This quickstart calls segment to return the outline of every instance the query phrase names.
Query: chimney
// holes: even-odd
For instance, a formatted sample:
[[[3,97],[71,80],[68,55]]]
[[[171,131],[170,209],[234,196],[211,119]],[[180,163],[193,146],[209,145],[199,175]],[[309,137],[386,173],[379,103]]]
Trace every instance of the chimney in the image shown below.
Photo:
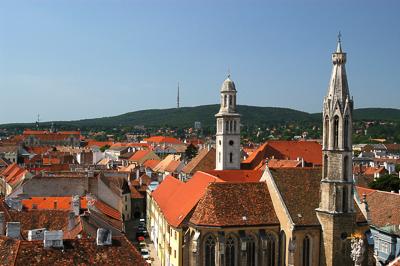
[[[76,196],[72,196],[72,205],[71,203],[72,210],[76,217],[77,216],[80,214],[80,199],[79,195],[74,195]]]
[[[75,213],[73,212],[69,212],[68,221],[68,230],[71,231],[74,227],[75,229]]]
[[[16,239],[20,239],[20,231],[21,227],[20,222],[8,222],[6,226],[6,236],[12,238]]]
[[[96,243],[99,247],[100,246],[112,245],[112,234],[111,230],[103,228],[98,228],[97,230]]]
[[[4,235],[5,229],[5,217],[4,212],[0,212],[0,236]]]
[[[63,231],[61,230],[57,230],[55,231],[45,231],[44,234],[44,241],[43,239],[44,244],[44,248],[52,248],[50,247],[59,248],[63,248]]]
[[[28,233],[28,241],[39,240],[43,240],[44,238],[44,233],[46,230],[46,228],[40,228],[42,229],[37,229],[29,230]]]

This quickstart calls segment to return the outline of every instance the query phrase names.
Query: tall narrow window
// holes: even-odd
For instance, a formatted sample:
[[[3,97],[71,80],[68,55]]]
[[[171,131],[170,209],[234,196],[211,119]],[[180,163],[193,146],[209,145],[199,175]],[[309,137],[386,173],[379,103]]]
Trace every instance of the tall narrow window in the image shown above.
[[[219,152],[218,157],[219,162],[221,162],[221,152]]]
[[[233,154],[232,152],[229,154],[229,158],[231,164],[233,161]]]
[[[325,136],[324,141],[324,148],[326,149],[330,148],[328,147],[329,145],[329,118],[327,115],[325,118],[324,124],[325,122],[324,129]]]
[[[234,123],[234,132],[236,132],[237,128],[237,123],[235,119],[233,123]]]
[[[224,95],[224,107],[228,106],[227,105],[227,95]]]
[[[270,266],[274,266],[275,264],[275,238],[273,235],[269,234],[267,236],[267,265]]]
[[[226,130],[228,133],[229,129],[229,121],[226,121],[225,125],[226,123]]]
[[[347,149],[349,148],[349,118],[346,114],[344,124],[344,148]]]
[[[234,131],[233,130],[233,121],[230,121],[230,132]]]
[[[349,169],[348,160],[348,156],[344,156],[343,163],[343,179],[344,181],[348,181],[349,173],[348,174]]]
[[[205,265],[208,266],[215,266],[215,255],[216,243],[214,237],[211,236],[211,235],[206,239],[205,244]]]
[[[303,240],[303,247],[302,252],[303,266],[311,266],[311,255],[310,253],[311,249],[310,244],[311,242],[309,236],[305,236],[305,238]]]
[[[229,105],[231,108],[232,104],[232,97],[234,96],[230,95],[229,98]]]
[[[286,266],[286,236],[284,231],[282,230],[280,233],[280,265]]]
[[[348,211],[348,191],[346,186],[343,187],[342,196],[343,197],[342,202],[343,206],[342,207],[342,212],[347,213]]]
[[[340,117],[336,116],[334,118],[334,148],[338,148],[339,140],[339,118]]]
[[[328,174],[328,156],[326,155],[324,155],[323,168],[323,174],[324,174],[323,178],[326,178]]]
[[[255,241],[253,237],[249,236],[248,235],[246,242],[246,248],[247,262],[247,266],[254,266],[256,265],[255,256],[256,258],[255,245]]]
[[[235,242],[231,235],[226,239],[225,248],[225,255],[226,261],[225,265],[228,266],[235,266]]]

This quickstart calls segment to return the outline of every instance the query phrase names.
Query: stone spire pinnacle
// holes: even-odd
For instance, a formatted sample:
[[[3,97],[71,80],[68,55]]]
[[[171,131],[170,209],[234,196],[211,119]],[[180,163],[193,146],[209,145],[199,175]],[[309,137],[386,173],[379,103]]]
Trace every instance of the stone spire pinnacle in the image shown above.
[[[332,59],[333,67],[330,81],[329,86],[327,98],[333,100],[345,101],[348,98],[350,98],[349,93],[347,78],[345,67],[347,57],[342,48],[341,34],[339,31],[336,51],[332,55]]]
[[[337,42],[337,46],[336,53],[342,53],[341,41],[341,37],[342,37],[341,33],[339,30]]]

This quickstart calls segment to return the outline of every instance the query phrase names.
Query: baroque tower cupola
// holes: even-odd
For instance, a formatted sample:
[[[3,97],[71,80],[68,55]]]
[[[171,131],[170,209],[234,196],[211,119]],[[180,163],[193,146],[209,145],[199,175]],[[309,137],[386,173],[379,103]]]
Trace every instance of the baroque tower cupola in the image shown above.
[[[220,95],[220,110],[215,116],[217,121],[216,144],[216,170],[235,169],[240,169],[240,116],[236,111],[236,97],[237,91],[234,83],[229,74],[221,86]]]
[[[349,92],[345,66],[346,62],[346,53],[343,52],[341,38],[339,33],[336,51],[332,55],[332,60],[333,66],[327,94],[323,103],[323,159],[322,178],[320,186],[320,203],[316,213],[321,223],[323,234],[323,265],[348,265],[350,256],[341,253],[348,248],[347,238],[353,233],[355,221],[354,202],[353,197],[352,158],[352,124],[353,102]]]

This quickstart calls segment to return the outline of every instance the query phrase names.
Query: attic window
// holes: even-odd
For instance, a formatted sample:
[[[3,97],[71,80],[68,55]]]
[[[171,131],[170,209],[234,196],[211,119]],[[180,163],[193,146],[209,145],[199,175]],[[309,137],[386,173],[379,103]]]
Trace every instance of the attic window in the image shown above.
[[[246,221],[247,219],[246,215],[245,217],[244,215],[242,218],[243,221]]]
[[[302,214],[301,215],[300,213],[296,215],[300,218],[302,218]]]

